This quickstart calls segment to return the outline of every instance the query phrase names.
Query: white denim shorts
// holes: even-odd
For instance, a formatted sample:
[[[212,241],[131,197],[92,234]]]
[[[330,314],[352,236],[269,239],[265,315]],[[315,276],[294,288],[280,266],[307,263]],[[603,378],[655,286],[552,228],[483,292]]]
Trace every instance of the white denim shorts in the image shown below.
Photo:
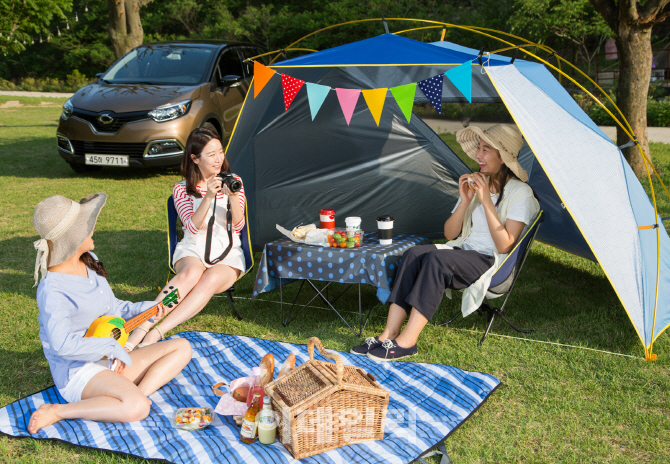
[[[81,401],[81,395],[88,382],[98,373],[105,370],[110,370],[110,359],[101,359],[100,361],[94,362],[88,362],[75,373],[64,388],[58,390],[62,397],[69,403]]]

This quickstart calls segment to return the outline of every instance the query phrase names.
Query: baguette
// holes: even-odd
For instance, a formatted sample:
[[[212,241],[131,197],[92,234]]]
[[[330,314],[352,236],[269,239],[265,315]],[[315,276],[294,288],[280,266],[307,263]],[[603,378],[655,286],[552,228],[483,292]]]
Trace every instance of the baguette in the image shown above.
[[[273,380],[274,373],[274,363],[275,365],[274,356],[268,352],[262,359],[260,364],[261,376],[261,385],[264,386]]]
[[[277,378],[279,378],[287,374],[293,370],[295,366],[295,355],[291,353],[284,362],[281,367]]]

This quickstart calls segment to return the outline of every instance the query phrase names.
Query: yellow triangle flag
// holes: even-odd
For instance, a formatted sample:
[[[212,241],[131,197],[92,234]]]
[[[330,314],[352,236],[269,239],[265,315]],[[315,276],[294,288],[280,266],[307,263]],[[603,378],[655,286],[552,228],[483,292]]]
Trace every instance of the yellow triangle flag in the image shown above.
[[[379,89],[374,89],[362,90],[362,93],[366,102],[378,127],[379,124],[388,88],[381,88]]]
[[[270,79],[276,72],[260,63],[258,61],[254,61],[254,98],[258,95]]]

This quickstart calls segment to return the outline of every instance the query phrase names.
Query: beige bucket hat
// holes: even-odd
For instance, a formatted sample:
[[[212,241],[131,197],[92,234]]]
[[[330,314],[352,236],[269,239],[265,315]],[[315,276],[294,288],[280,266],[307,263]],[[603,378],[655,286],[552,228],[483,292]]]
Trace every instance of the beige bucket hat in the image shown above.
[[[56,195],[43,200],[36,206],[33,217],[33,225],[41,238],[33,243],[37,253],[34,276],[36,286],[39,279],[39,271],[42,270],[42,277],[46,275],[47,267],[60,264],[72,256],[82,243],[92,234],[99,214],[106,201],[106,195],[102,192],[89,195],[77,202],[60,195]],[[51,242],[52,246],[50,252],[47,240]]]
[[[520,180],[527,183],[528,177],[527,173],[518,162],[518,155],[520,150],[523,146],[523,139],[521,133],[514,127],[507,125],[494,125],[484,131],[480,128],[476,126],[470,126],[457,132],[456,139],[466,154],[476,161],[475,155],[480,139],[483,138],[490,144],[499,151],[503,162]]]

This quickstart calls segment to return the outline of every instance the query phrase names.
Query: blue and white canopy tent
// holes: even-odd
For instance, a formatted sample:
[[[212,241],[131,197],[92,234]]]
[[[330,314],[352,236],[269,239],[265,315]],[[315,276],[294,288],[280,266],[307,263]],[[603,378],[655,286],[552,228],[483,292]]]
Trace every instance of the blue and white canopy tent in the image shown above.
[[[503,102],[527,141],[520,158],[547,218],[537,239],[600,263],[629,316],[650,360],[653,342],[670,324],[670,239],[652,203],[617,146],[596,126],[543,64],[487,54],[446,42],[429,44],[390,34],[386,34],[273,64],[270,71],[257,65],[256,81],[249,92],[226,153],[235,172],[242,176],[253,217],[253,244],[260,245],[277,237],[274,224],[289,226],[314,221],[319,208],[333,207],[340,218],[352,214],[363,217],[363,228],[372,230],[378,214],[394,215],[397,232],[439,238],[445,218],[458,201],[457,177],[470,170],[420,118],[407,112],[407,100],[400,97],[414,84],[421,91],[411,92],[410,100],[425,98],[439,108],[442,102]],[[436,89],[442,85],[441,100]]]

